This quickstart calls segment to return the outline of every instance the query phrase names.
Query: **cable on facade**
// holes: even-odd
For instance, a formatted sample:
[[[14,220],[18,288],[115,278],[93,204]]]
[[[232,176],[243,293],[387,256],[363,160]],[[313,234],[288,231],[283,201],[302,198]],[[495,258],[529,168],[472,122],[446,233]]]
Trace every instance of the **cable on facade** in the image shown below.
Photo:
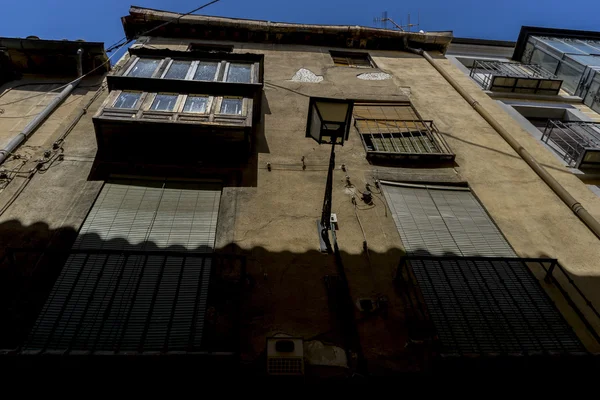
[[[118,53],[114,53],[106,59],[107,60],[85,74],[65,84],[47,92],[41,93],[7,103],[0,104],[0,107],[17,103],[22,101],[41,96],[58,91],[77,81],[82,79],[99,69],[108,63]],[[177,21],[181,18],[200,10],[221,0],[214,0],[186,13],[181,15],[172,21],[168,21],[156,27],[144,32],[136,37],[143,36],[155,30]],[[109,53],[122,47],[134,40],[133,38],[121,44],[117,44],[127,37],[125,37],[105,51]]]

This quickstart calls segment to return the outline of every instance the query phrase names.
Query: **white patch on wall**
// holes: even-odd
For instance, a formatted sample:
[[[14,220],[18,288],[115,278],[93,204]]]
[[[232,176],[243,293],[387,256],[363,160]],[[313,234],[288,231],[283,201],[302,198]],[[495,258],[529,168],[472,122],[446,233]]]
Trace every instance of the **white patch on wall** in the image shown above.
[[[319,83],[323,81],[323,76],[320,76],[315,74],[311,71],[307,69],[303,68],[299,69],[292,78],[291,81],[297,82],[314,83]]]
[[[357,78],[363,80],[384,80],[391,79],[391,75],[382,72],[378,72],[376,73],[364,73],[357,75]]]

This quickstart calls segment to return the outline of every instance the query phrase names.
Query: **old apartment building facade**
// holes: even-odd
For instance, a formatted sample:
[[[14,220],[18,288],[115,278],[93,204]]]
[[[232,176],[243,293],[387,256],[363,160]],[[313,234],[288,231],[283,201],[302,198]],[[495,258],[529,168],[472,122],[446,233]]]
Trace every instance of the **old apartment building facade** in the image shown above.
[[[6,319],[20,328],[4,340],[4,359],[26,364],[43,362],[127,364],[186,363],[216,371],[221,367],[254,375],[305,374],[307,378],[394,374],[399,372],[491,368],[584,368],[597,362],[600,326],[598,288],[600,249],[594,220],[600,220],[593,142],[578,147],[565,134],[533,132],[545,117],[545,129],[566,130],[555,105],[568,109],[562,113],[596,118],[592,67],[581,72],[591,87],[584,90],[559,73],[536,70],[509,87],[500,71],[529,70],[540,33],[522,34],[519,44],[454,41],[450,32],[414,33],[359,27],[302,25],[189,15],[132,7],[122,21],[127,38],[135,42],[106,76],[100,93],[88,93],[87,113],[72,125],[77,109],[47,135],[50,152],[30,157],[30,163],[57,159],[28,175],[10,175],[0,199],[2,205],[3,269],[17,291],[6,298]],[[348,128],[343,145],[336,145],[331,187],[331,252],[327,251],[320,224],[332,147],[310,138],[313,131],[326,131],[331,126]],[[322,116],[340,107],[347,103],[346,117],[333,121]],[[589,131],[596,132],[593,123],[569,128]],[[510,61],[510,65],[488,66],[491,61]],[[66,127],[70,135],[54,147]],[[567,205],[565,193],[578,203]]]

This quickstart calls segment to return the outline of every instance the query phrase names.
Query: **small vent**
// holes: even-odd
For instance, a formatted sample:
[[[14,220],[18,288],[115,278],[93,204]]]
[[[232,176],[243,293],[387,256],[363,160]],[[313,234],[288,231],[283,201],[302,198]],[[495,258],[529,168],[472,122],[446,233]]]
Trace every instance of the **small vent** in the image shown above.
[[[304,375],[304,361],[303,338],[290,337],[281,335],[281,336],[267,338],[267,371],[268,375],[277,376],[300,376]]]
[[[181,115],[178,117],[178,121],[187,122],[206,122],[210,119],[209,118],[208,116],[199,116],[185,115]]]
[[[135,113],[128,112],[108,111],[103,111],[102,116],[104,117],[117,118],[128,119],[135,118]]]
[[[172,115],[160,114],[155,114],[146,112],[142,114],[144,119],[157,120],[172,120],[173,118],[173,116]]]
[[[268,373],[271,375],[303,375],[303,360],[296,358],[268,358]]]

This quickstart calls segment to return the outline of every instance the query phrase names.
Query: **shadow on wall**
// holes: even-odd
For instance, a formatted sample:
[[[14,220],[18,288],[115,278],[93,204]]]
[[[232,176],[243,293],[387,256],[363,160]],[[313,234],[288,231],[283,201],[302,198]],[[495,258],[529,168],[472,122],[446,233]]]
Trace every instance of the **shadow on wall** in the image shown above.
[[[590,366],[588,358],[564,357],[560,352],[555,356],[508,357],[487,354],[482,342],[489,339],[492,347],[502,340],[508,324],[503,324],[503,330],[489,322],[483,323],[480,314],[482,307],[472,295],[468,303],[455,303],[462,293],[456,287],[467,293],[471,290],[466,282],[478,273],[472,265],[462,281],[455,267],[447,277],[438,268],[435,292],[444,297],[445,313],[453,312],[457,315],[443,324],[431,316],[436,312],[434,303],[428,303],[421,282],[417,282],[416,260],[410,273],[413,282],[409,285],[408,272],[398,267],[404,253],[396,248],[384,253],[340,254],[350,291],[354,316],[352,323],[358,333],[360,344],[353,343],[348,328],[348,309],[343,297],[343,285],[333,256],[314,251],[299,253],[269,251],[261,246],[247,251],[230,244],[222,253],[245,256],[245,274],[240,275],[239,309],[230,301],[235,297],[229,286],[223,285],[211,290],[205,317],[206,325],[202,344],[193,350],[233,351],[241,356],[241,372],[261,376],[264,372],[265,338],[278,333],[287,333],[353,350],[349,355],[350,364],[354,367],[355,358],[364,358],[369,375],[385,376],[403,372],[463,370],[481,372],[480,368],[513,372],[514,368],[557,369]],[[54,253],[42,257],[36,252],[18,253],[13,261],[7,256],[7,248],[51,249],[55,251],[69,250],[78,234],[72,229],[51,230],[44,222],[26,226],[15,220],[0,224],[0,283],[0,318],[3,328],[0,332],[0,349],[16,348],[23,344],[48,298],[66,260],[66,254]],[[181,246],[161,248],[151,241],[133,245],[122,239],[101,242],[96,234],[79,237],[84,242],[95,242],[95,248],[153,251],[190,251]],[[100,303],[108,310],[95,311],[94,323],[75,324],[77,332],[92,329],[87,325],[110,323],[110,309],[116,307],[110,296],[102,294],[107,298]],[[98,297],[101,289],[94,289],[94,280],[107,279],[113,283],[119,280],[119,267],[110,271],[114,279],[106,272],[88,276],[90,287]],[[461,324],[471,311],[480,319],[467,331]],[[474,347],[471,352],[457,345],[460,334],[470,338]],[[529,319],[529,328],[539,333],[548,328],[541,321]],[[79,294],[81,301],[75,307],[87,307],[93,297]],[[153,282],[174,278],[165,270],[153,278]],[[145,330],[151,330],[161,321],[147,319]],[[80,350],[92,345],[69,338],[68,344],[78,343]],[[436,357],[453,347],[452,357]],[[505,318],[524,318],[520,310]],[[158,305],[163,295],[151,290]],[[319,369],[314,366],[307,366],[307,376]],[[187,283],[176,270],[180,285]],[[429,253],[420,250],[418,257],[428,257]],[[192,251],[205,252],[210,249],[200,248]],[[485,331],[483,336],[478,336],[477,329]],[[508,299],[502,290],[498,295]],[[166,315],[174,315],[169,307]],[[579,277],[583,281],[593,278]]]

